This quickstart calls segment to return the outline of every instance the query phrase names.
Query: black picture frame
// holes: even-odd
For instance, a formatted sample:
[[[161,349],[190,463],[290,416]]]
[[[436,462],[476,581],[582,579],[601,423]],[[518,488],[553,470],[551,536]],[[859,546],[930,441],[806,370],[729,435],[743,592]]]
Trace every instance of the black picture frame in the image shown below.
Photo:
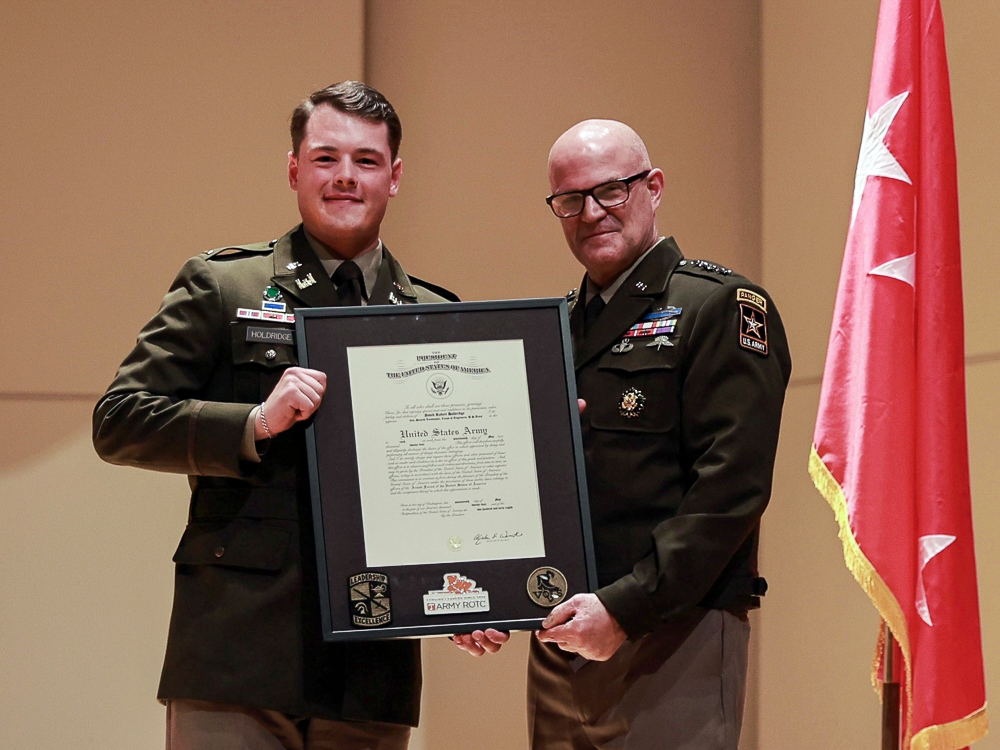
[[[327,387],[322,403],[305,431],[324,640],[333,642],[447,635],[491,627],[507,631],[537,629],[551,609],[535,603],[528,594],[529,576],[539,568],[554,567],[565,577],[565,598],[596,589],[596,575],[567,305],[563,297],[480,302],[296,309],[295,328],[300,365],[327,373]],[[546,557],[367,568],[347,352],[348,347],[500,340],[521,339],[523,344]],[[389,576],[392,621],[376,628],[352,625],[349,578],[371,571]],[[441,589],[443,576],[456,570],[490,593],[489,612],[425,615],[422,595]]]

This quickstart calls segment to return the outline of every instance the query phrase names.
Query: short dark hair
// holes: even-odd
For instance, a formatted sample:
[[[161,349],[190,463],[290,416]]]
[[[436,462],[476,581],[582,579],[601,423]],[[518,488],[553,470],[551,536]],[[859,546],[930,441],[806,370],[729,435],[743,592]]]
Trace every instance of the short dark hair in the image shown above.
[[[402,128],[400,120],[395,110],[382,93],[372,87],[357,81],[344,81],[316,91],[298,105],[292,113],[290,127],[293,151],[297,157],[309,119],[318,106],[328,105],[339,111],[377,122],[384,122],[388,129],[388,141],[392,160],[396,159],[402,138]]]

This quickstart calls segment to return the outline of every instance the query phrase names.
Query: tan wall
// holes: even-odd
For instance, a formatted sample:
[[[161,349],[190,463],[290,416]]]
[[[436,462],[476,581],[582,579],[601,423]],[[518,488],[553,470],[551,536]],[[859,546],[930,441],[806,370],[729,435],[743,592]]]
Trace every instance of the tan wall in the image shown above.
[[[878,698],[869,687],[878,616],[845,567],[832,513],[810,483],[806,469],[837,282],[850,213],[853,180],[867,96],[878,4],[870,0],[804,3],[793,0],[763,0],[763,266],[765,283],[780,306],[790,335],[795,369],[786,409],[772,506],[765,517],[761,550],[762,564],[772,585],[760,632],[760,748],[878,748],[880,726]],[[999,281],[993,225],[998,206],[996,122],[1000,100],[991,92],[1000,70],[997,36],[1000,29],[1000,8],[989,0],[944,0],[958,146],[967,329],[969,424],[980,592],[989,694],[1000,691],[1000,656],[997,652],[1000,600],[1000,554],[992,541],[1000,531],[1000,512],[995,501],[1000,487],[992,470],[998,412],[996,385],[1000,371],[1000,336],[994,323],[999,311],[995,291]],[[1000,747],[995,735],[974,747]]]
[[[7,0],[0,5],[0,169],[0,235],[5,243],[0,262],[6,289],[0,332],[6,347],[0,378],[0,732],[3,748],[123,750],[163,747],[163,708],[154,701],[172,598],[172,555],[187,516],[186,480],[179,476],[112,467],[98,460],[90,443],[90,411],[185,258],[222,243],[270,239],[297,221],[294,196],[286,185],[287,118],[299,98],[323,84],[363,74],[363,9],[361,0],[338,2],[203,3],[190,0],[160,4],[81,0],[43,1]]]
[[[185,257],[220,243],[270,238],[296,221],[295,205],[284,179],[287,114],[302,95],[327,82],[367,74],[402,111],[404,180],[383,236],[415,272],[473,299],[561,294],[581,278],[544,203],[546,150],[560,131],[586,116],[619,117],[637,128],[669,180],[660,226],[691,256],[712,258],[764,281],[778,302],[791,335],[796,378],[788,398],[774,500],[766,518],[761,561],[773,587],[755,628],[752,680],[761,683],[748,708],[746,748],[876,747],[879,707],[867,684],[877,616],[843,566],[831,512],[806,479],[805,466],[849,208],[874,35],[875,0],[804,3],[787,0],[629,3],[555,2],[458,3],[375,0],[364,2],[176,3],[163,6],[9,0],[0,9],[1,235],[8,241],[0,265],[10,291],[0,327],[10,353],[0,373],[0,499],[0,728],[6,748],[124,748],[160,746],[163,712],[154,699],[169,610],[172,554],[186,515],[183,478],[101,465],[89,445],[89,409]],[[1000,153],[993,132],[1000,100],[989,92],[1000,71],[1000,9],[988,0],[945,0],[959,145],[966,281],[971,446],[985,641],[996,642],[1000,585],[992,450],[1000,409],[992,393],[1000,373],[993,232]],[[442,640],[426,642],[424,722],[412,750],[515,748],[524,744],[523,677],[526,638],[522,635],[499,658],[474,662]],[[988,649],[988,677],[1000,675],[995,650]]]

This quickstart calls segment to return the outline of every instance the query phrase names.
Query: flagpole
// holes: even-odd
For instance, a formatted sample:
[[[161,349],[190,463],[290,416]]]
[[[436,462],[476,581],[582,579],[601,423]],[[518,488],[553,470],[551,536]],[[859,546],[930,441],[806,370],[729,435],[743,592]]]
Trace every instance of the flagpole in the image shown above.
[[[891,630],[885,624],[886,637],[884,655],[884,670],[882,690],[882,737],[881,750],[900,750],[900,686],[895,677],[894,660],[894,640]]]

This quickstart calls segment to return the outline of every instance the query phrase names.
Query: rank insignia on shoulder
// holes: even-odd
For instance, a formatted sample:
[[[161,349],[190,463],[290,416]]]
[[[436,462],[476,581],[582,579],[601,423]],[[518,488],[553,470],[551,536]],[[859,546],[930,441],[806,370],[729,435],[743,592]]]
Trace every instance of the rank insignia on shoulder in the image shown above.
[[[725,276],[731,275],[733,273],[731,269],[706,260],[697,259],[693,260],[681,260],[679,266],[693,266],[705,271]]]
[[[736,291],[736,298],[737,302],[744,302],[755,305],[762,311],[766,313],[767,309],[766,299],[762,296],[756,293],[746,289],[741,288]]]
[[[619,410],[621,416],[628,418],[633,418],[638,417],[644,407],[646,399],[645,395],[638,389],[633,387],[624,391],[620,399]]]
[[[543,607],[553,607],[565,599],[567,594],[567,580],[562,572],[552,567],[547,566],[533,570],[529,575],[527,582],[527,592],[530,599],[536,604]]]
[[[748,350],[764,356],[768,354],[766,323],[766,312],[758,306],[740,302],[740,322],[739,345]]]
[[[391,623],[391,609],[389,579],[387,575],[381,573],[369,572],[359,574],[349,577],[348,581],[349,589],[349,604],[351,612],[352,624],[358,627],[379,627]]]
[[[574,301],[578,296],[579,292],[578,288],[573,288],[565,295],[566,301],[570,302]]]

